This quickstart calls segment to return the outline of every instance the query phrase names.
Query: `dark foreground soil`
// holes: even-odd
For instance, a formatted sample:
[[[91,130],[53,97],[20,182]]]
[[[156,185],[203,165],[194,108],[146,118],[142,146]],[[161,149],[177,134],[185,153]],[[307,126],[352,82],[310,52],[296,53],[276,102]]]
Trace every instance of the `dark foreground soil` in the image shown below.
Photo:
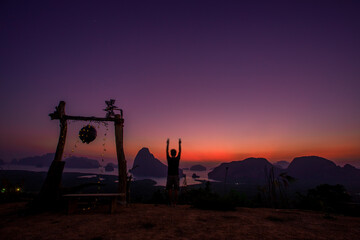
[[[322,213],[292,210],[259,209],[239,208],[235,211],[230,212],[210,211],[194,209],[189,206],[179,206],[175,208],[163,205],[136,204],[126,207],[118,207],[115,213],[111,215],[106,213],[106,209],[101,207],[94,210],[83,211],[70,215],[63,213],[44,213],[32,215],[22,214],[25,203],[0,204],[0,238],[5,240],[20,239],[24,240],[31,239],[37,240],[46,239],[57,240],[72,239],[87,240],[144,239],[154,240],[161,239],[165,240],[174,239],[194,239],[199,240],[206,239],[223,240],[240,239],[330,239],[360,239],[360,218],[340,216],[326,216]]]

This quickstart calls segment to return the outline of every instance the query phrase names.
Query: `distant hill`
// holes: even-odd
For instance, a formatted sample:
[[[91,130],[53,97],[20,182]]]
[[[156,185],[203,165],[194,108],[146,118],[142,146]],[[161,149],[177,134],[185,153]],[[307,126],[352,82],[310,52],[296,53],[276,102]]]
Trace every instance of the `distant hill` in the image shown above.
[[[241,161],[235,161],[228,163],[223,163],[219,166],[214,168],[211,172],[208,173],[208,178],[220,181],[225,181],[226,167],[227,169],[227,183],[265,183],[265,171],[271,169],[273,166],[269,161],[264,158],[248,158]],[[274,166],[275,172],[279,173],[280,169]]]
[[[11,164],[20,165],[32,166],[39,167],[46,167],[50,166],[54,158],[55,154],[53,153],[48,153],[43,155],[23,158],[17,160],[17,159],[12,160]],[[76,157],[74,156],[63,160],[66,162],[65,167],[68,168],[99,168],[100,166],[99,162],[96,160],[83,157]]]
[[[249,158],[242,161],[236,161],[228,163],[223,163],[208,173],[208,178],[220,181],[225,181],[226,168],[228,168],[227,179],[227,183],[249,183],[264,184],[266,179],[265,170],[274,167],[275,175],[285,172],[290,176],[294,177],[297,180],[291,184],[300,188],[311,187],[321,184],[341,184],[345,186],[349,189],[360,189],[360,170],[349,164],[347,164],[343,167],[338,166],[333,162],[324,158],[316,156],[305,156],[294,158],[293,160],[286,169],[278,168],[275,164],[273,165],[264,158]]]
[[[65,167],[68,168],[99,168],[100,166],[99,162],[96,160],[91,159],[83,157],[78,157],[72,156],[74,157],[66,158],[64,161],[66,162]]]
[[[50,166],[54,158],[55,154],[53,153],[49,153],[39,156],[27,157],[19,159],[13,159],[11,163],[11,164],[20,165],[32,166],[41,167],[45,167]]]
[[[206,167],[202,165],[195,165],[191,167],[190,170],[193,171],[206,171]]]
[[[119,167],[113,163],[108,163],[105,167],[105,171],[107,172],[111,172],[115,170],[115,168]]]
[[[273,165],[279,168],[284,169],[288,168],[288,167],[290,163],[287,161],[278,161],[274,163],[273,164]]]
[[[134,160],[133,167],[131,171],[131,172],[134,176],[151,177],[159,177],[157,178],[166,177],[167,175],[167,165],[163,164],[161,161],[154,157],[154,155],[150,153],[149,149],[147,148],[142,148],[137,154]],[[179,170],[179,175],[182,176],[183,174],[182,170],[180,168]]]
[[[304,156],[295,158],[290,164],[286,171],[289,175],[299,179],[297,180],[303,183],[320,184],[324,183],[333,184],[343,184],[348,186],[360,183],[360,170],[349,164],[347,164],[343,167],[338,166],[333,162],[327,159],[321,157],[315,156]]]

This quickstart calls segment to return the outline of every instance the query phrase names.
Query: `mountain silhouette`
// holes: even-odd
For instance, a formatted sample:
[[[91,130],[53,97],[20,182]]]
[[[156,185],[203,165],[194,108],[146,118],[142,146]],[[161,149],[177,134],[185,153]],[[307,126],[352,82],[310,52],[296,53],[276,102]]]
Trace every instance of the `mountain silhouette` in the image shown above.
[[[54,158],[55,154],[53,153],[49,153],[39,156],[27,157],[19,159],[14,159],[12,160],[11,164],[20,165],[32,166],[39,167],[49,167],[51,164]],[[68,168],[99,168],[100,166],[99,162],[97,160],[91,159],[84,157],[78,157],[72,156],[74,157],[67,158],[63,160],[66,162],[65,167]]]
[[[134,176],[149,177],[156,177],[160,178],[163,177],[167,177],[167,165],[163,164],[161,161],[154,157],[154,155],[150,153],[149,149],[144,147],[138,152],[134,160],[133,167],[131,171],[131,172]],[[184,175],[181,169],[179,169],[179,176],[180,176]]]
[[[41,167],[45,167],[50,166],[54,158],[55,154],[53,153],[49,153],[39,156],[27,157],[19,159],[13,159],[11,163],[11,164],[20,165],[32,166]]]
[[[99,162],[96,160],[83,157],[78,157],[72,156],[74,157],[66,158],[64,161],[66,162],[65,167],[68,168],[99,168],[100,166]]]
[[[106,172],[111,172],[115,170],[115,168],[119,167],[113,163],[108,163],[104,168]]]
[[[352,185],[360,181],[360,169],[358,169],[349,164],[347,164],[343,167],[338,166],[333,162],[327,159],[321,157],[315,156],[304,156],[295,158],[290,164],[286,171],[289,175],[294,177],[298,179],[301,183],[314,184],[337,184]]]
[[[241,161],[235,161],[228,163],[223,163],[219,166],[214,168],[211,172],[208,173],[208,178],[220,181],[225,181],[226,168],[228,168],[227,173],[227,183],[261,183],[265,182],[265,172],[273,167],[276,173],[280,172],[279,168],[273,166],[269,161],[264,158],[248,158]]]
[[[294,177],[296,180],[293,184],[300,188],[307,187],[312,187],[321,184],[341,184],[350,189],[360,189],[360,170],[349,164],[347,164],[343,167],[338,166],[333,162],[324,158],[316,156],[295,157],[286,169],[280,169],[263,158],[250,158],[240,161],[236,161],[228,163],[223,163],[208,173],[208,178],[220,181],[225,181],[226,167],[228,168],[227,179],[227,183],[250,183],[263,184],[266,180],[266,171],[274,167],[275,176],[285,171],[290,176]]]
[[[193,171],[206,171],[206,167],[202,165],[194,165],[190,167],[190,170]]]

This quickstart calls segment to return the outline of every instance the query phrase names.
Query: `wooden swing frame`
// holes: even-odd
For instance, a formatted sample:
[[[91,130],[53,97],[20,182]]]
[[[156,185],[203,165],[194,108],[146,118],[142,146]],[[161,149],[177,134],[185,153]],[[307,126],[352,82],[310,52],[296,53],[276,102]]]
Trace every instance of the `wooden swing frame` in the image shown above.
[[[116,150],[118,163],[118,192],[122,202],[125,202],[126,196],[127,171],[123,143],[123,132],[124,120],[122,114],[117,114],[112,117],[111,116],[104,118],[95,117],[71,116],[65,114],[65,101],[61,101],[54,112],[49,114],[51,120],[59,120],[60,124],[60,133],[54,159],[50,167],[38,198],[40,204],[50,205],[60,199],[61,193],[61,183],[62,175],[65,163],[62,159],[66,140],[67,130],[67,120],[90,121],[114,122]]]

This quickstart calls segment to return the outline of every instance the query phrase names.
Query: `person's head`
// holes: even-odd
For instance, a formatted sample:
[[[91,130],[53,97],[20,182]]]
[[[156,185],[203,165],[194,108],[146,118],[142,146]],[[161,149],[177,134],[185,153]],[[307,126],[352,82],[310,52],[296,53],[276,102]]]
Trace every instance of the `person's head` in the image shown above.
[[[177,152],[175,149],[171,149],[171,151],[170,152],[172,157],[175,157]]]

